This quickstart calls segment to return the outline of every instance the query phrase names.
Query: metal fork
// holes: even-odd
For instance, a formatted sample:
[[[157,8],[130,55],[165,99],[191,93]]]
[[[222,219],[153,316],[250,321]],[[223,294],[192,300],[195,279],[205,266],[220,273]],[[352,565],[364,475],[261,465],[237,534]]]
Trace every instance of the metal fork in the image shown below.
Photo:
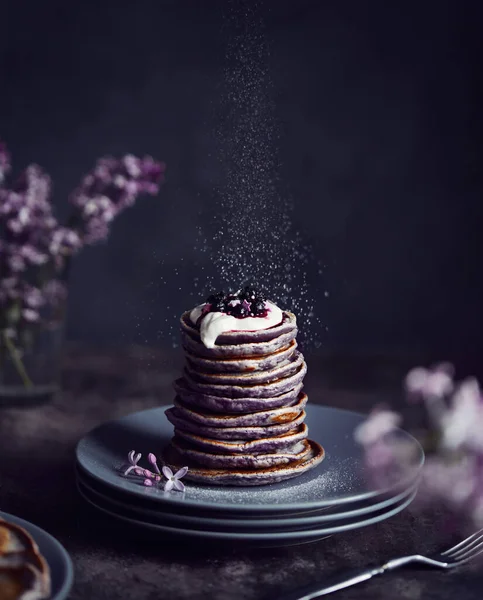
[[[281,597],[280,600],[313,600],[320,597],[368,580],[375,576],[384,574],[390,571],[409,564],[417,563],[432,567],[449,570],[467,563],[483,552],[483,529],[480,530],[444,552],[433,554],[426,556],[418,554],[395,558],[378,567],[355,569],[327,581],[325,587],[320,584],[313,584]]]

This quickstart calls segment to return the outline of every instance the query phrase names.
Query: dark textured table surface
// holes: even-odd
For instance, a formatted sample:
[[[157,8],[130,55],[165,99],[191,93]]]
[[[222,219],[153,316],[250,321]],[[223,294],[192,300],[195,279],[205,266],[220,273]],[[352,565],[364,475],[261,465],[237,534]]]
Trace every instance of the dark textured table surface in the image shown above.
[[[90,429],[106,420],[172,401],[171,382],[179,368],[179,361],[170,354],[139,348],[104,352],[72,347],[65,360],[63,392],[50,404],[32,408],[0,408],[0,509],[38,524],[60,540],[71,555],[75,568],[75,581],[71,596],[73,600],[113,600],[120,598],[186,600],[253,600],[278,597],[283,591],[324,578],[337,571],[378,561],[403,553],[432,550],[444,544],[444,515],[436,509],[424,515],[409,509],[387,521],[366,529],[357,530],[308,545],[278,549],[211,548],[195,543],[149,542],[127,536],[121,525],[114,528],[105,524],[101,516],[84,504],[76,492],[73,468],[73,454],[76,443]],[[375,401],[400,402],[397,383],[410,362],[381,360],[343,362],[313,357],[310,361],[306,387],[311,401],[367,412]],[[481,599],[483,588],[481,565],[450,573],[413,569],[400,571],[341,592],[333,597],[342,599]]]

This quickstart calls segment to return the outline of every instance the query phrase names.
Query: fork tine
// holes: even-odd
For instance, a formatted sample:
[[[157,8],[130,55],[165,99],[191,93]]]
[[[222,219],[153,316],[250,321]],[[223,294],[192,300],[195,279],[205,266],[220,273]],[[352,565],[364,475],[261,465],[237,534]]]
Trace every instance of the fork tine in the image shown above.
[[[483,534],[481,535],[457,550],[450,553],[447,556],[452,559],[457,559],[470,550],[475,547],[479,546],[483,540]]]
[[[471,543],[478,538],[483,534],[483,528],[482,528],[459,543],[445,551],[440,554],[444,556],[451,556],[454,552],[459,550]]]
[[[476,544],[471,543],[469,547],[460,550],[451,556],[451,560],[457,560],[455,561],[463,560],[467,558],[477,554],[483,546],[483,538]]]
[[[461,565],[471,561],[472,560],[482,553],[483,553],[483,543],[481,543],[475,548],[470,552],[469,552],[467,556],[462,557],[458,560],[457,560],[455,564],[457,565]]]

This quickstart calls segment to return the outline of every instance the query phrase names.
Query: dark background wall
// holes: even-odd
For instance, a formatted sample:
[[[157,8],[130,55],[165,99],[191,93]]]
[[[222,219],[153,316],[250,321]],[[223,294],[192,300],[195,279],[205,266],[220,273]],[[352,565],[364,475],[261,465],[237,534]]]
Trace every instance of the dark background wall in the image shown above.
[[[481,132],[480,2],[427,2],[266,0],[259,11],[270,53],[267,65],[278,132],[279,180],[293,202],[293,227],[312,250],[305,274],[317,319],[311,326],[310,342],[328,349],[433,349],[448,356],[454,351],[483,349],[479,315],[482,302],[480,245],[482,206]],[[108,245],[87,249],[77,260],[72,273],[68,338],[104,343],[137,342],[172,344],[178,314],[197,299],[192,278],[217,277],[209,252],[200,250],[199,238],[217,233],[210,216],[216,209],[213,196],[223,174],[214,132],[219,128],[220,97],[230,33],[225,16],[237,2],[178,0],[80,2],[3,0],[0,30],[0,136],[9,144],[17,169],[36,160],[54,177],[56,206],[65,214],[67,193],[100,154],[149,153],[168,163],[167,180],[158,199],[145,198],[117,221]]]

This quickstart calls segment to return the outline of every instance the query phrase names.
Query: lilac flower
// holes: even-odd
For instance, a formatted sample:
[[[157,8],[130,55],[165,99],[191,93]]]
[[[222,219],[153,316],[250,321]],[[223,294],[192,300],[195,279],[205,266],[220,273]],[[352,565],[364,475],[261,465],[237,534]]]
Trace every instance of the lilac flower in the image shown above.
[[[431,456],[427,458],[421,484],[421,490],[427,498],[432,498],[437,497],[444,498],[449,504],[459,507],[470,500],[475,490],[476,485],[474,460],[470,457],[466,456],[457,461],[447,463],[437,456]]]
[[[121,161],[110,157],[99,159],[93,171],[84,177],[80,186],[71,194],[70,201],[79,212],[83,232],[83,239],[85,243],[92,244],[105,239],[109,232],[109,225],[115,217],[127,207],[133,205],[138,195],[145,193],[153,195],[158,192],[165,166],[149,157],[141,159],[131,155],[127,155]]]
[[[366,421],[357,427],[354,433],[355,440],[364,446],[369,446],[378,442],[385,436],[398,427],[402,419],[400,415],[392,411],[381,408],[375,408],[371,413]]]
[[[441,398],[449,394],[453,389],[453,369],[451,365],[444,363],[437,366],[433,369],[427,369],[420,367],[411,370],[406,377],[405,384],[409,393],[413,394],[417,394],[426,399]]]
[[[29,285],[25,285],[24,292],[24,302],[27,306],[31,308],[36,309],[40,307],[45,303],[45,299],[40,289],[36,287]]]
[[[44,252],[40,252],[38,248],[28,243],[26,243],[18,248],[19,255],[32,265],[40,265],[45,264],[48,260],[48,254]]]
[[[174,474],[172,470],[168,466],[164,466],[162,470],[164,476],[166,477],[167,481],[164,487],[164,491],[167,492],[173,490],[173,489],[182,492],[186,491],[183,482],[180,481],[180,479],[185,476],[188,471],[188,467],[183,467]]]
[[[372,469],[379,470],[384,469],[393,463],[395,455],[393,446],[382,439],[378,439],[378,440],[365,447],[365,456],[366,464]]]
[[[419,368],[411,371],[405,379],[407,391],[420,395],[425,401],[423,406],[431,417],[428,429],[419,438],[428,453],[421,477],[419,500],[423,505],[436,498],[459,512],[471,517],[479,527],[483,522],[483,401],[480,388],[476,379],[467,379],[456,387],[452,378],[452,366],[441,365],[431,370]],[[384,439],[384,435],[400,421],[391,411],[376,411],[356,430],[355,437],[366,449],[366,463],[370,468],[370,476],[382,481],[393,459],[395,465],[409,465],[411,461],[410,446],[392,442],[392,438]]]
[[[10,170],[10,157],[5,145],[0,142],[0,330],[11,333],[8,338],[22,343],[28,338],[18,334],[34,329],[30,326],[35,323],[42,325],[50,322],[50,316],[66,297],[67,291],[62,283],[70,257],[77,253],[85,243],[92,243],[107,237],[111,221],[123,210],[134,203],[140,193],[157,194],[165,166],[149,157],[141,159],[129,154],[120,160],[109,158],[98,161],[94,171],[86,176],[81,184],[69,198],[76,211],[66,226],[61,226],[54,217],[51,199],[51,179],[38,165],[29,165],[8,188],[5,183]],[[157,482],[162,479],[159,472],[145,478]],[[137,467],[132,463],[126,472],[137,474]],[[15,346],[11,345],[10,355],[17,354]],[[23,364],[17,362],[17,371],[24,370]],[[45,305],[52,310],[39,310]],[[56,311],[54,319],[60,318]],[[21,375],[26,382],[29,378]]]
[[[161,473],[157,464],[157,460],[154,454],[150,453],[149,453],[148,457],[148,461],[152,464],[156,472],[156,473],[160,475]]]
[[[136,454],[134,450],[131,450],[128,455],[128,458],[129,464],[128,468],[124,470],[124,476],[126,476],[133,471],[137,467],[137,463],[138,463],[142,456],[140,452]]]
[[[442,437],[441,444],[448,449],[455,450],[466,447],[483,453],[483,403],[481,399],[481,394],[478,382],[474,379],[468,379],[462,383],[452,398],[452,405],[444,414],[441,421]]]
[[[174,489],[180,491],[185,491],[185,486],[180,480],[188,471],[188,467],[183,467],[174,476],[172,470],[168,467],[163,467],[162,472],[159,469],[155,455],[151,453],[148,454],[148,460],[154,468],[155,472],[141,467],[138,464],[142,456],[139,452],[137,455],[133,449],[128,455],[129,466],[123,472],[124,477],[130,474],[137,476],[142,480],[142,484],[147,487],[151,487],[158,486],[161,481],[163,474],[167,481],[164,487],[165,492]]]
[[[22,317],[28,322],[33,323],[39,321],[40,317],[40,316],[39,312],[33,309],[28,308],[24,308],[21,312]]]
[[[82,241],[78,232],[72,229],[65,227],[58,227],[53,231],[50,242],[49,249],[51,254],[55,256],[58,255],[62,255],[67,256],[72,254],[79,250],[82,246]]]
[[[144,475],[145,479],[144,478],[143,484],[147,486],[152,486],[160,482],[161,480],[161,475],[157,473],[154,473],[147,469],[143,469],[142,471],[142,475]]]

